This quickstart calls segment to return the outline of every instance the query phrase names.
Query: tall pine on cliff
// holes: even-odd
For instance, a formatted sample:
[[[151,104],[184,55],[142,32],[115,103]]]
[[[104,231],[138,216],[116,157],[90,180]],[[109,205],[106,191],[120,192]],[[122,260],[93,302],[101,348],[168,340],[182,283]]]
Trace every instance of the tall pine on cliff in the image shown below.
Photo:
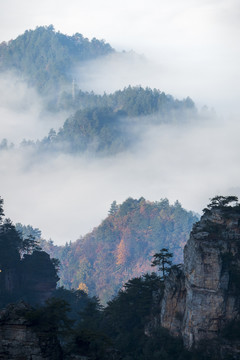
[[[42,241],[41,246],[53,256],[58,258],[62,265],[60,273],[61,284],[68,288],[82,289],[88,291],[90,295],[98,295],[103,302],[108,301],[122,286],[129,279],[152,271],[150,264],[151,257],[164,247],[169,249],[174,255],[174,263],[182,262],[182,251],[192,226],[198,219],[194,214],[183,209],[179,201],[171,206],[167,199],[156,202],[146,201],[143,197],[138,200],[130,198],[120,205],[113,202],[106,219],[90,233],[73,243],[68,243],[64,246],[56,246],[51,242]]]

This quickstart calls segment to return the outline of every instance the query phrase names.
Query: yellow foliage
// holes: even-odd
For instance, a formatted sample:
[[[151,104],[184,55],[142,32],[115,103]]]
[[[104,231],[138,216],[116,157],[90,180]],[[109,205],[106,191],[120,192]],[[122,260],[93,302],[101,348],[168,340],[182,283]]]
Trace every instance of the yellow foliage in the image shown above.
[[[116,264],[119,265],[123,265],[126,261],[127,255],[127,251],[126,246],[124,240],[125,239],[121,239],[121,240],[117,248],[116,255],[117,260]]]
[[[84,291],[87,295],[88,293],[88,288],[86,284],[82,282],[81,282],[78,287],[77,290],[81,290]]]

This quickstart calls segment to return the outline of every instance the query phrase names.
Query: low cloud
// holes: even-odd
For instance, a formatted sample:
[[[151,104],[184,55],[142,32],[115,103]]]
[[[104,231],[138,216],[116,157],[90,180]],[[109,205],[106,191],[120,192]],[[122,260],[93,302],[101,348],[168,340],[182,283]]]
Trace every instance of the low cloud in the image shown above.
[[[10,142],[17,144],[21,142],[24,138],[27,139],[36,140],[45,136],[51,128],[58,129],[63,123],[67,116],[67,113],[56,114],[45,111],[45,104],[43,99],[39,96],[34,88],[28,86],[26,82],[14,73],[9,72],[0,74],[0,113],[1,125],[0,142],[4,137]]]
[[[130,52],[114,53],[94,60],[85,62],[79,65],[75,70],[74,74],[79,87],[81,89],[88,92],[93,91],[99,94],[103,94],[105,92],[109,94],[129,86],[144,86],[142,87],[152,86],[153,67],[153,63],[148,60],[145,56],[137,54],[132,51]]]
[[[43,0],[36,6],[35,2],[10,0],[2,2],[0,15],[2,22],[2,40],[8,40],[37,25],[55,24],[56,29],[69,34],[80,32],[85,36],[103,38],[119,51],[133,49],[144,57],[131,53],[121,53],[83,65],[77,70],[79,85],[83,90],[109,93],[130,84],[155,87],[180,99],[189,96],[201,107],[205,104],[216,109],[218,116],[182,124],[164,125],[146,128],[141,143],[130,151],[108,158],[96,158],[83,155],[76,156],[59,154],[48,156],[37,155],[28,149],[15,149],[0,152],[1,167],[0,172],[1,196],[5,199],[5,214],[15,221],[39,227],[46,238],[50,237],[57,243],[73,240],[89,231],[104,219],[112,201],[122,202],[129,196],[136,198],[143,196],[152,201],[167,197],[173,202],[178,199],[185,208],[199,212],[205,207],[211,197],[217,194],[228,195],[240,195],[239,144],[239,54],[239,1],[204,0],[200,3],[194,0],[148,1],[116,2],[92,0],[84,3],[75,0],[70,3]],[[0,96],[1,138],[5,137],[14,142],[19,142],[24,138],[36,139],[45,136],[51,127],[58,128],[64,119],[41,114],[42,104],[34,90],[27,88],[23,82],[10,77],[0,78]]]
[[[214,53],[210,53],[199,52],[199,56],[196,60],[191,53],[187,53],[176,56],[173,50],[166,51],[164,47],[154,52],[150,52],[145,55],[140,55],[132,51],[112,54],[98,59],[81,64],[75,71],[73,75],[76,79],[79,88],[88,92],[93,91],[99,94],[108,93],[112,93],[129,85],[156,88],[179,99],[191,97],[199,108],[206,106],[214,108],[219,115],[230,116],[235,116],[239,114],[239,101],[238,96],[240,89],[239,82],[238,59],[240,54],[240,50],[231,48],[227,51],[223,51],[219,46]]]
[[[113,157],[103,158],[95,158],[89,155],[65,155],[61,154],[36,156],[31,150],[27,149],[4,151],[0,152],[0,160],[3,165],[0,170],[1,186],[1,195],[5,201],[5,214],[14,221],[32,225],[41,229],[46,238],[51,238],[57,243],[62,244],[70,240],[74,240],[90,231],[105,218],[113,200],[120,203],[130,196],[134,198],[144,197],[149,200],[156,201],[166,197],[172,202],[179,200],[185,208],[198,212],[205,207],[210,198],[218,194],[229,195],[227,194],[240,195],[239,184],[240,180],[238,131],[240,127],[238,119],[203,118],[179,124],[152,126],[146,129],[141,142],[132,150]]]

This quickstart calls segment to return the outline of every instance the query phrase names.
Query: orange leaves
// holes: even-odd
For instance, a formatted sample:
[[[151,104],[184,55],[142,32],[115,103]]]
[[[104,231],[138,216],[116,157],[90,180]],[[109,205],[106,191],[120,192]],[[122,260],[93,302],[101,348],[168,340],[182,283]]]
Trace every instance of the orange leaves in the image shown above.
[[[193,222],[197,220],[192,213],[185,210],[178,206],[171,206],[167,200],[162,200],[159,202],[150,202],[143,199],[135,201],[129,201],[124,211],[120,214],[120,210],[113,216],[109,216],[97,227],[93,231],[77,241],[63,248],[63,253],[58,252],[55,257],[60,257],[62,264],[62,274],[63,280],[61,284],[70,287],[78,288],[78,286],[85,291],[84,285],[88,287],[91,295],[98,295],[104,303],[108,301],[125,282],[130,278],[139,276],[147,272],[152,272],[150,259],[157,251],[163,247],[169,248],[171,252],[174,252],[174,261],[181,262],[182,256],[182,250],[184,246]]]
[[[116,263],[117,265],[121,265],[125,264],[128,254],[125,243],[124,239],[122,238],[118,246],[117,245],[116,255],[116,259],[117,259]]]
[[[81,282],[78,287],[77,290],[81,290],[84,291],[87,295],[88,293],[88,288],[86,284],[82,282]]]

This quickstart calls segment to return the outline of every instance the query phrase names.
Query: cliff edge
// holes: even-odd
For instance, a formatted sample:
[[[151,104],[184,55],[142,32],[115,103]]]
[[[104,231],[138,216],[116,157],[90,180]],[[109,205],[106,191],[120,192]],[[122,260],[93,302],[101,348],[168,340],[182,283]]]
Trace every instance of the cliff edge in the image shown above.
[[[230,355],[235,359],[240,359],[240,228],[240,207],[236,197],[223,197],[219,196],[212,199],[212,203],[204,210],[204,214],[194,226],[184,250],[184,262],[183,266],[173,268],[169,276],[165,281],[164,293],[161,301],[158,319],[155,318],[151,326],[160,325],[169,330],[172,335],[182,337],[185,346],[191,350],[203,347],[207,349],[206,344],[211,342],[217,357],[224,359]],[[229,205],[234,201],[234,206]]]

